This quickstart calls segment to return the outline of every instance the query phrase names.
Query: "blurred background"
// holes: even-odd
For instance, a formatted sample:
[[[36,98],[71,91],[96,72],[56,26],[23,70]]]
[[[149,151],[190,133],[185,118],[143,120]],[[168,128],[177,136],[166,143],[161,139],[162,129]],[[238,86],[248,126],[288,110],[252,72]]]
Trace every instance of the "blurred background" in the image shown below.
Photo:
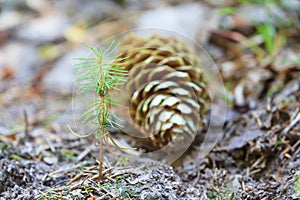
[[[83,43],[96,45],[110,36],[134,29],[145,28],[156,28],[172,30],[195,40],[205,48],[218,66],[228,91],[228,103],[230,107],[236,106],[246,111],[250,107],[254,107],[257,99],[264,96],[270,89],[274,90],[284,84],[283,77],[279,80],[273,77],[281,77],[286,75],[285,73],[299,65],[299,22],[300,2],[296,0],[268,0],[264,1],[250,0],[220,0],[216,1],[206,0],[201,1],[191,0],[170,0],[164,1],[128,0],[1,0],[0,5],[0,93],[1,113],[10,113],[10,116],[1,116],[2,121],[23,117],[23,106],[18,106],[17,101],[22,105],[27,105],[30,118],[37,115],[37,106],[31,106],[32,102],[40,103],[48,105],[45,109],[55,110],[59,108],[67,112],[66,116],[70,115],[72,109],[70,100],[73,89],[73,76],[74,58],[86,56],[89,52]],[[62,98],[62,106],[56,105],[52,98]],[[252,84],[256,85],[255,90]]]
[[[265,34],[275,34],[277,28],[299,28],[298,18],[300,3],[296,0],[268,0],[264,1],[248,0],[222,0],[214,1],[206,0],[200,1],[186,0],[182,1],[176,0],[159,1],[116,0],[66,0],[62,1],[50,0],[1,0],[0,5],[1,10],[0,21],[0,64],[1,78],[13,78],[17,81],[24,83],[31,83],[39,78],[40,83],[35,85],[48,89],[52,89],[56,92],[70,92],[72,87],[72,58],[85,55],[86,50],[82,43],[95,44],[107,37],[135,28],[143,28],[147,27],[168,29],[173,30],[192,38],[205,46],[209,43],[216,43],[224,37],[240,42],[246,37],[265,31]],[[209,52],[215,56],[223,56],[216,47]],[[256,37],[255,42],[263,43],[263,38]],[[225,30],[237,30],[237,33],[231,33]],[[267,25],[258,29],[259,24]],[[268,49],[272,48],[269,43]],[[262,32],[261,37],[265,37]]]
[[[146,1],[128,0],[67,0],[61,1],[57,0],[1,0],[0,5],[0,66],[1,92],[13,89],[6,84],[13,84],[22,85],[22,94],[26,94],[28,87],[35,94],[45,91],[68,94],[72,93],[72,68],[74,64],[73,58],[85,56],[88,52],[82,43],[97,44],[109,36],[136,28],[159,28],[172,30],[185,35],[195,40],[205,47],[218,65],[225,78],[231,79],[229,85],[240,77],[232,74],[237,69],[241,69],[244,73],[248,67],[258,66],[257,62],[261,62],[267,66],[269,61],[262,61],[255,59],[267,57],[273,62],[273,57],[269,55],[278,53],[290,37],[298,37],[300,4],[298,0],[268,0],[264,1],[250,0],[221,0],[215,1],[205,0],[201,1],[189,0]],[[289,47],[286,51],[282,51],[282,57],[278,58],[275,63],[283,63],[288,66],[291,59],[295,60],[300,53]],[[262,72],[265,76],[258,79],[266,79],[270,78],[269,72]],[[246,100],[239,96],[238,103],[244,105]],[[4,104],[8,101],[3,95],[1,99]],[[278,70],[281,66],[276,65],[274,70]],[[240,50],[235,48],[238,42]],[[243,63],[230,62],[234,60]],[[287,59],[285,54],[291,58]]]
[[[192,38],[206,46],[210,42],[216,44],[221,37],[230,38],[239,42],[253,33],[261,33],[261,37],[271,34],[270,36],[276,34],[276,28],[299,28],[298,18],[300,3],[296,0],[269,0],[265,1],[243,0],[194,1],[190,0],[181,1],[175,0],[160,1],[108,0],[67,0],[63,1],[49,0],[2,0],[0,4],[1,8],[0,23],[0,42],[1,46],[0,61],[0,69],[2,73],[2,78],[14,77],[16,80],[28,83],[39,77],[43,83],[39,84],[49,90],[70,92],[71,84],[72,57],[83,56],[86,52],[82,43],[94,44],[107,37],[135,28],[143,28],[147,27],[168,29],[173,30]],[[264,38],[256,38],[257,42],[263,43]],[[272,40],[267,48],[270,52],[270,45],[276,45]],[[232,29],[238,30],[236,34],[227,31]],[[212,49],[211,55],[215,53],[219,49]]]

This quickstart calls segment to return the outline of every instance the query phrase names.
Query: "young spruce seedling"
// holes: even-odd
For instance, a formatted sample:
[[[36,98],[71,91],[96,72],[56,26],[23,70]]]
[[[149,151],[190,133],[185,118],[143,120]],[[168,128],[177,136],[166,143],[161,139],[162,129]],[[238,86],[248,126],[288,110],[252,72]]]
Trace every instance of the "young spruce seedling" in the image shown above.
[[[95,140],[98,139],[99,143],[99,166],[98,177],[102,179],[103,159],[103,141],[108,145],[108,140],[111,140],[114,145],[120,149],[125,150],[129,148],[120,148],[113,139],[109,132],[108,128],[118,128],[121,126],[111,119],[118,117],[111,112],[111,104],[117,105],[111,98],[110,93],[113,90],[119,90],[119,86],[126,82],[126,71],[122,69],[122,64],[127,60],[113,55],[118,46],[115,42],[112,42],[105,50],[101,48],[96,48],[86,45],[91,51],[95,57],[89,58],[75,58],[80,62],[74,66],[76,71],[75,80],[78,84],[78,94],[88,93],[91,94],[96,93],[97,98],[93,101],[88,110],[87,110],[81,115],[84,122],[87,123],[96,125],[96,129],[85,135],[80,135],[76,133],[69,128],[73,134],[79,137],[87,137],[93,135],[95,136]]]

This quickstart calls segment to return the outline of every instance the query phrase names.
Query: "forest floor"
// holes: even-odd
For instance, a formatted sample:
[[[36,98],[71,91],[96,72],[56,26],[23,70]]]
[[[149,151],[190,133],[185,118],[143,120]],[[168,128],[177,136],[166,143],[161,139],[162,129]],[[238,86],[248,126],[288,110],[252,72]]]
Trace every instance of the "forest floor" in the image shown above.
[[[268,4],[228,0],[218,4],[208,0],[203,3],[196,1],[137,1],[131,0],[117,1],[53,1],[41,0],[39,1],[8,1],[0,2],[0,169],[0,199],[208,199],[300,199],[300,38],[299,5],[296,0],[289,4],[284,1],[272,1]],[[159,25],[163,28],[173,29],[200,41],[217,65],[225,85],[227,110],[224,126],[217,144],[205,157],[200,159],[197,144],[192,145],[190,149],[176,166],[142,157],[142,149],[126,151],[121,151],[112,145],[110,152],[105,148],[104,177],[101,181],[97,178],[98,166],[98,146],[93,143],[93,139],[78,138],[71,133],[67,126],[74,124],[74,114],[83,110],[73,106],[74,97],[72,74],[73,58],[85,56],[88,52],[81,42],[94,43],[113,34],[132,29]],[[135,142],[129,137],[118,131],[113,131],[113,136],[119,145],[134,146]]]

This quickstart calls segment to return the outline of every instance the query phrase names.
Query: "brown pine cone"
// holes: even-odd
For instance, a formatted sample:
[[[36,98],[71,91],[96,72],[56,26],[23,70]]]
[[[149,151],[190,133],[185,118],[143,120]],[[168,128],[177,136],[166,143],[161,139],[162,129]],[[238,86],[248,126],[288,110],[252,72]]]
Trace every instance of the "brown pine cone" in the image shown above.
[[[184,143],[188,138],[193,140],[198,133],[202,130],[204,125],[203,121],[207,112],[210,100],[208,95],[206,82],[202,74],[200,62],[197,59],[194,52],[182,41],[169,37],[162,37],[155,35],[150,38],[146,39],[130,34],[121,41],[118,52],[119,58],[125,58],[125,63],[121,65],[124,69],[128,70],[128,81],[124,86],[122,92],[126,94],[121,103],[129,109],[124,111],[124,107],[120,107],[118,115],[125,121],[124,125],[126,130],[133,130],[137,133],[136,136],[143,137],[143,146],[151,146],[153,150],[160,148],[168,144],[179,145]],[[128,111],[128,115],[123,113]]]

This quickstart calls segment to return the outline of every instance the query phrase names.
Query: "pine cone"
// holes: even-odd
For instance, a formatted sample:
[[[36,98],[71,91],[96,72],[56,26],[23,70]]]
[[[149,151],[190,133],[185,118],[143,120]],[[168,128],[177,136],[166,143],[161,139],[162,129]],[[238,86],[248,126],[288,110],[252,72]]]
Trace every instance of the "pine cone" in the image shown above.
[[[124,69],[128,70],[128,81],[125,85],[123,92],[128,96],[123,100],[128,108],[128,115],[121,115],[122,120],[126,120],[125,128],[129,126],[140,134],[139,137],[144,137],[143,142],[145,142],[155,149],[160,148],[168,144],[177,143],[173,141],[185,142],[187,138],[194,139],[197,133],[202,130],[204,125],[203,121],[207,112],[207,106],[210,102],[205,81],[202,74],[200,64],[197,60],[193,51],[191,51],[185,43],[176,39],[170,37],[166,38],[155,35],[147,39],[140,38],[132,34],[130,34],[121,41],[119,49],[119,57],[125,59],[125,63],[121,65]]]

